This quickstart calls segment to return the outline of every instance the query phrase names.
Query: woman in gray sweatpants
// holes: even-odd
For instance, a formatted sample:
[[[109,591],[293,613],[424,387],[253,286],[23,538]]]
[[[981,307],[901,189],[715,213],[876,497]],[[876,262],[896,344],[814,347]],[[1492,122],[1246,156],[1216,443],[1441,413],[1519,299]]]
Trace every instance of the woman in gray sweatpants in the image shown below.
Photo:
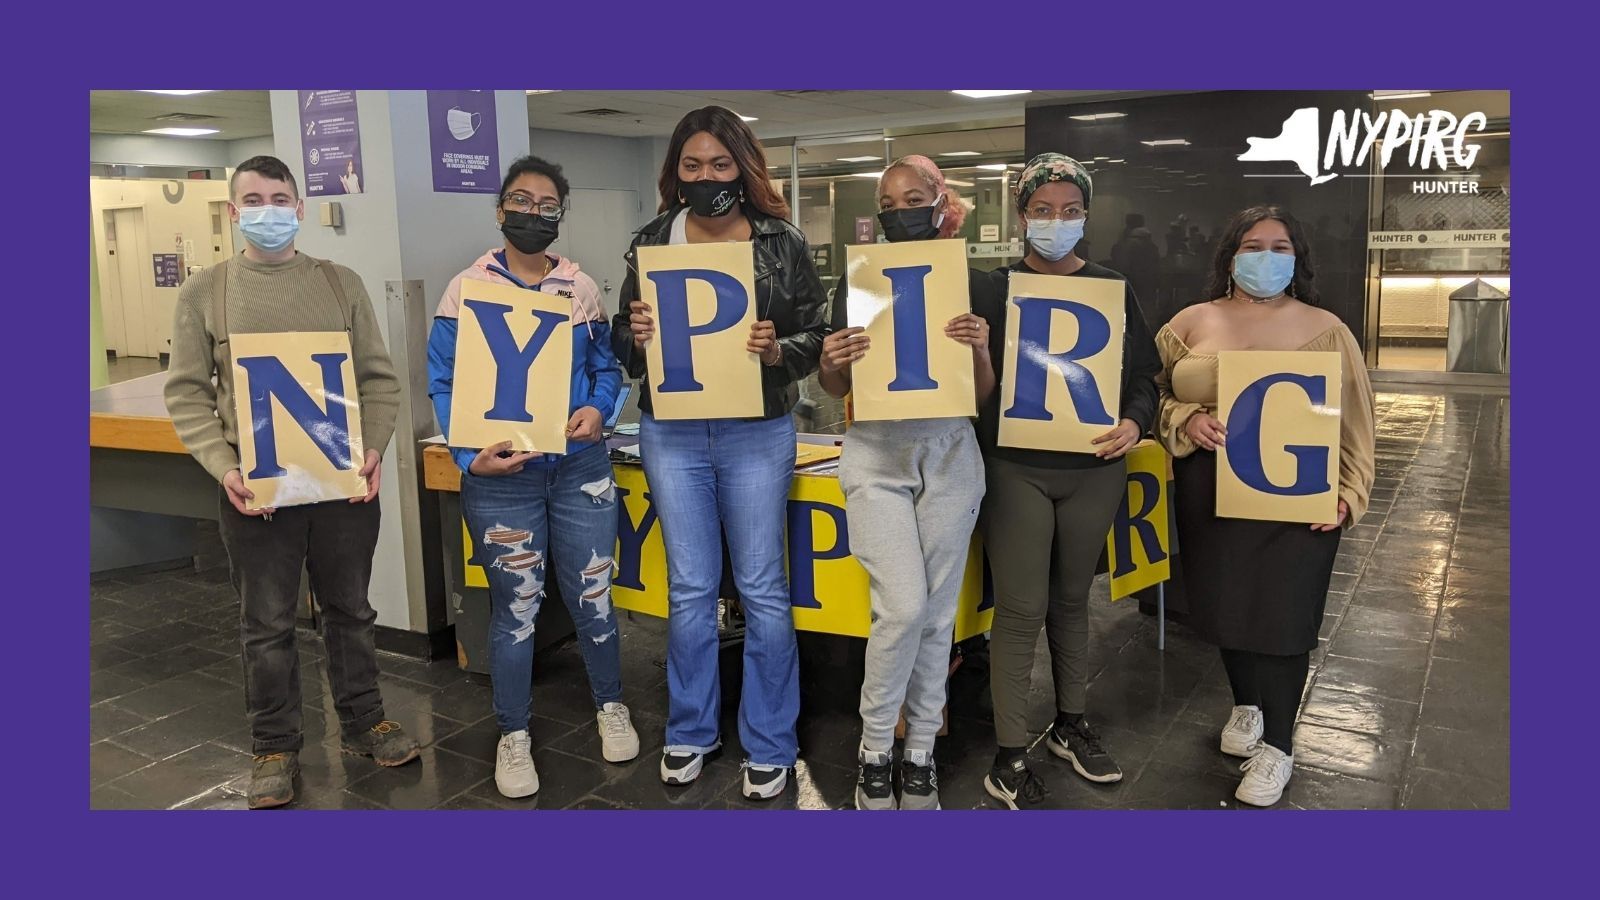
[[[970,418],[939,418],[851,423],[840,463],[851,552],[869,574],[872,617],[860,707],[863,724],[856,798],[859,809],[937,809],[938,797],[933,747],[942,722],[955,615],[971,537],[985,489],[982,457]],[[967,210],[947,188],[938,167],[925,157],[909,155],[893,162],[879,179],[880,224],[890,242],[954,236]],[[818,380],[829,393],[839,398],[850,392],[850,367],[870,350],[862,329],[846,326],[846,282],[841,280],[833,300],[830,335],[825,339]],[[980,405],[994,388],[987,318],[970,311],[948,322],[945,336],[972,347],[977,398]],[[903,705],[906,725],[898,802],[893,785],[894,731]],[[986,279],[978,272],[972,278],[986,288]]]

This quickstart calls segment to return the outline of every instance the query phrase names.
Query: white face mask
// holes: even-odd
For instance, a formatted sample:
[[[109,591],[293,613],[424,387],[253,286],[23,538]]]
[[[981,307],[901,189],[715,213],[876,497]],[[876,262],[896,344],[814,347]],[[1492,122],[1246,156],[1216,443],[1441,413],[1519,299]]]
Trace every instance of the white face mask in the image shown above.
[[[447,126],[454,137],[458,140],[465,140],[473,136],[481,125],[481,114],[467,111],[452,107],[447,114]]]

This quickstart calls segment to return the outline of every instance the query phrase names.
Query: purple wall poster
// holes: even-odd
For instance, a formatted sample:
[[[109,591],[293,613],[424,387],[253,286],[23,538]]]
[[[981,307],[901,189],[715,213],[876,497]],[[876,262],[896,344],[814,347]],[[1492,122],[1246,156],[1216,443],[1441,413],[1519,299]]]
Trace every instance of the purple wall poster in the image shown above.
[[[427,91],[427,111],[430,139],[430,152],[434,192],[495,194],[498,190],[501,174],[498,161],[498,137],[494,90],[459,90],[455,91]]]
[[[310,91],[298,91],[298,102],[305,177],[304,196],[320,196],[361,193],[362,166],[356,92],[352,90]]]
[[[180,254],[153,254],[155,287],[177,287],[181,285],[180,268]]]

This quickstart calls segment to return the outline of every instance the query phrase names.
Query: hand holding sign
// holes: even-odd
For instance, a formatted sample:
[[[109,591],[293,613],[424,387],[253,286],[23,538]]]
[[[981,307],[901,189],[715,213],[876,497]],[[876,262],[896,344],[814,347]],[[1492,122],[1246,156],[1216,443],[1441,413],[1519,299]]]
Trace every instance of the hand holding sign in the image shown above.
[[[763,320],[752,324],[746,349],[760,358],[762,364],[766,366],[772,366],[778,363],[780,356],[780,350],[777,344],[774,322]]]
[[[630,328],[636,349],[641,349],[655,335],[655,325],[650,306],[641,300],[635,300],[630,303]]]
[[[1221,422],[1208,413],[1202,411],[1194,413],[1184,425],[1185,432],[1195,443],[1205,449],[1214,451],[1226,443],[1226,429]]]
[[[981,317],[969,312],[950,319],[945,328],[946,336],[960,343],[970,346],[977,353],[987,355],[990,330],[987,322]]]
[[[248,503],[256,495],[245,486],[240,470],[234,469],[225,474],[222,484],[230,502],[239,513],[248,516],[270,515],[276,511],[270,508],[251,508]]]
[[[854,326],[833,332],[824,338],[819,366],[823,371],[831,373],[842,371],[861,359],[870,347],[871,342],[862,327]]]
[[[569,440],[582,443],[592,442],[598,440],[601,432],[602,418],[598,410],[593,407],[586,406],[574,411],[566,426],[566,434]]]
[[[512,441],[504,441],[494,445],[483,448],[475,457],[469,467],[471,474],[483,477],[492,477],[520,473],[527,462],[543,455],[536,452],[514,452]]]

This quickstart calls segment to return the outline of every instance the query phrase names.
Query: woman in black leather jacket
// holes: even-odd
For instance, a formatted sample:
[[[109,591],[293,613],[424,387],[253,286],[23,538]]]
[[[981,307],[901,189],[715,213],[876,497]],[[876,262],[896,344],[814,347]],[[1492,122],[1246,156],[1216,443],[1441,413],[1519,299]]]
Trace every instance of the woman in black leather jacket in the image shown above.
[[[755,800],[781,794],[797,753],[798,663],[784,556],[786,506],[795,460],[795,430],[790,413],[797,399],[797,383],[816,369],[826,325],[826,299],[801,231],[787,221],[788,206],[767,179],[763,149],[743,121],[730,110],[712,105],[686,114],[672,136],[659,180],[661,214],[638,232],[626,256],[629,268],[613,325],[613,350],[631,377],[645,376],[645,343],[655,336],[653,311],[639,297],[637,247],[726,241],[749,242],[754,258],[756,322],[751,328],[746,350],[760,356],[764,413],[757,419],[656,420],[648,391],[641,399],[641,456],[665,543],[669,580],[668,655],[669,717],[660,775],[667,784],[687,784],[699,777],[705,756],[720,747],[717,606],[725,534],[746,621],[739,741],[747,754],[742,793]]]

